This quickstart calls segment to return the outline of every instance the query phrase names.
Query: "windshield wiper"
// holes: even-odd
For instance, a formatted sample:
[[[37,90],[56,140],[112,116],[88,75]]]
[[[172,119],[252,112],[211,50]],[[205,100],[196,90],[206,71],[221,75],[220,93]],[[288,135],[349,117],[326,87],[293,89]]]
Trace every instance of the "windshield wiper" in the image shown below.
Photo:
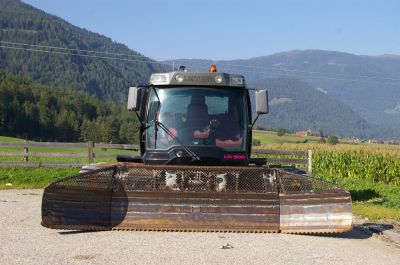
[[[177,137],[172,133],[169,130],[164,124],[159,121],[155,121],[156,124],[158,124],[154,126],[158,127],[157,126],[157,125],[174,140],[175,141],[189,154],[192,159],[192,161],[201,161],[201,158],[192,150],[186,145],[181,142],[178,137]]]
[[[169,130],[163,123],[158,120],[158,115],[156,115],[153,119],[155,133],[154,137],[155,143],[155,148],[156,150],[157,139],[158,127],[159,127],[169,136],[181,146],[190,156],[193,162],[194,161],[201,161],[201,158],[192,150],[186,145],[180,141],[180,139],[169,131]],[[159,104],[157,112],[159,113],[159,111],[161,108],[161,102],[159,98],[158,94],[155,88],[153,86],[152,89],[154,92],[157,98],[158,104]],[[147,128],[150,127],[149,125]]]

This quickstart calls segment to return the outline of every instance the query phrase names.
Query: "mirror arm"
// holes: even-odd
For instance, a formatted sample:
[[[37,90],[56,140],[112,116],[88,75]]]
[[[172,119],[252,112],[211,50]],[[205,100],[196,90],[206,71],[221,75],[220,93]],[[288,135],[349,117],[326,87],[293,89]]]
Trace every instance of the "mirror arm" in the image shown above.
[[[140,116],[136,110],[135,112],[136,116],[138,119],[140,123],[141,127],[145,127],[145,125],[143,121],[140,117]]]
[[[250,128],[251,131],[253,127],[258,119],[260,115],[261,114],[257,114],[256,118],[255,119],[251,125]]]

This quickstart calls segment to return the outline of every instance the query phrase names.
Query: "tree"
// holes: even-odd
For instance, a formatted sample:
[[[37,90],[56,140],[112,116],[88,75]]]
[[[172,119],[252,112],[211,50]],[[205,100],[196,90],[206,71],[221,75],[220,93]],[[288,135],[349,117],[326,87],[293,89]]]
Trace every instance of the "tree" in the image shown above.
[[[330,135],[328,138],[327,142],[332,145],[336,145],[339,141],[338,142],[338,137],[333,135]]]
[[[277,136],[281,137],[281,136],[285,135],[286,131],[284,128],[278,128],[277,131]]]
[[[85,122],[84,120],[80,129],[81,131],[81,138],[85,141],[92,141],[97,143],[101,141],[101,138],[100,131],[95,121],[91,121],[85,120]]]
[[[322,138],[326,137],[324,135],[323,129],[320,129],[319,132],[320,137]]]
[[[319,130],[320,138],[319,143],[326,143],[326,141],[324,137],[324,134],[322,129]]]

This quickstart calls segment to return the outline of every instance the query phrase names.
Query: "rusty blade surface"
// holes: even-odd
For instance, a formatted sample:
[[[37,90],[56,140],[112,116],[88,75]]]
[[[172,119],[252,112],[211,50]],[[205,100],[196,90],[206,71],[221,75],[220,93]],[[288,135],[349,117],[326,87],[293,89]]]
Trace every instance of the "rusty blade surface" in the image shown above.
[[[117,167],[110,167],[95,172],[82,174],[57,180],[50,184],[44,191],[42,202],[42,225],[49,228],[83,230],[96,230],[111,229],[111,204],[113,189]]]
[[[120,185],[113,194],[112,207],[112,227],[119,229],[136,229],[192,231],[256,231],[277,232],[279,228],[279,201],[276,178],[270,175],[270,169],[259,167],[221,167],[159,166],[131,165],[120,177]]]
[[[112,206],[112,227],[119,229],[136,229],[140,230],[144,229],[159,230],[231,230],[248,231],[252,230],[269,231],[279,231],[279,199],[276,193],[265,194],[258,196],[250,196],[247,194],[216,194],[211,197],[201,193],[187,194],[188,196],[179,196],[179,193],[167,194],[169,193],[160,193],[156,194],[152,193],[129,192],[127,193],[115,193],[113,197]]]
[[[49,185],[44,191],[42,207],[42,225],[49,228],[83,230],[102,230],[106,229],[125,230],[174,231],[215,231],[238,232],[273,232],[302,233],[341,232],[349,229],[348,218],[351,213],[351,199],[348,193],[338,186],[281,170],[262,167],[230,167],[150,166],[130,163],[116,165],[102,169],[58,180]]]
[[[280,230],[284,233],[323,233],[327,232],[334,233],[339,233],[348,231],[352,229],[352,203],[350,194],[339,186],[326,182],[314,179],[304,175],[294,174],[283,171],[277,171],[278,175],[280,194],[279,192],[280,208]]]

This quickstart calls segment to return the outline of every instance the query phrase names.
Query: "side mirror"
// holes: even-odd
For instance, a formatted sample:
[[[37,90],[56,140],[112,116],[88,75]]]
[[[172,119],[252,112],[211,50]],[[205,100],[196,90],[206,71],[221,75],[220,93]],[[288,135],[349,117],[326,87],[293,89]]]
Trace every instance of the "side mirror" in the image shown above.
[[[268,103],[268,94],[267,90],[260,90],[262,91],[257,91],[255,92],[256,104],[256,112],[258,115],[262,114],[266,114],[269,112]]]
[[[141,94],[143,90],[141,88],[135,87],[130,87],[129,90],[128,98],[127,109],[130,111],[139,111],[141,106],[140,107],[141,99]]]

